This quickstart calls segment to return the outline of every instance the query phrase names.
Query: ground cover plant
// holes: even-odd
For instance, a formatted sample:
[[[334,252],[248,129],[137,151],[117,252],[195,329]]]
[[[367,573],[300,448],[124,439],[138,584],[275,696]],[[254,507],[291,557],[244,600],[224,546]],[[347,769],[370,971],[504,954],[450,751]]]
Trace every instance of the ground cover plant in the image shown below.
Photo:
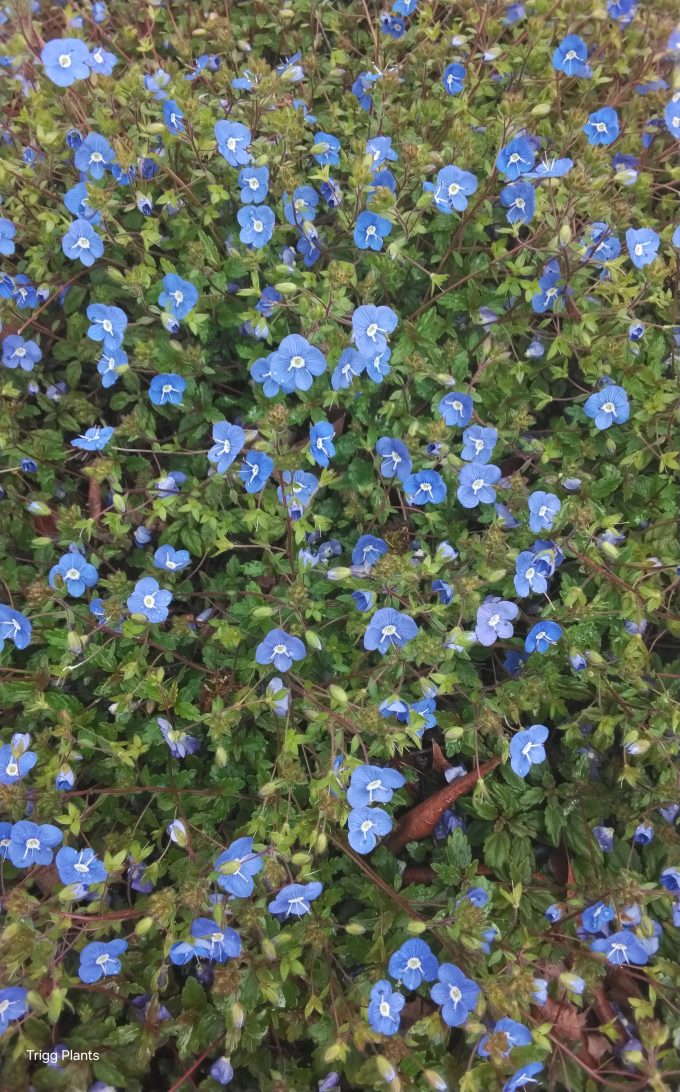
[[[680,908],[678,427],[680,220],[677,206],[680,36],[666,0],[492,2],[287,0],[71,3],[16,1],[0,11],[0,452],[0,927],[2,1087],[15,1090],[358,1090],[675,1089],[680,1077]]]

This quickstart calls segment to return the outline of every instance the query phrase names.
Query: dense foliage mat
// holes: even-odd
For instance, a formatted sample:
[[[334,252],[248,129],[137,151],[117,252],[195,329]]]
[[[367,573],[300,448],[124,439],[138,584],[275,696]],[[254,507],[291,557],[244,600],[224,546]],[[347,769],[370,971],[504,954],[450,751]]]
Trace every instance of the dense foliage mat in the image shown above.
[[[530,0],[526,4],[400,0],[387,12],[373,0],[277,0],[74,3],[16,1],[0,12],[0,352],[0,649],[0,940],[3,1088],[46,1090],[350,1090],[674,1089],[680,1075],[680,912],[678,426],[680,231],[677,212],[680,36],[666,0]]]

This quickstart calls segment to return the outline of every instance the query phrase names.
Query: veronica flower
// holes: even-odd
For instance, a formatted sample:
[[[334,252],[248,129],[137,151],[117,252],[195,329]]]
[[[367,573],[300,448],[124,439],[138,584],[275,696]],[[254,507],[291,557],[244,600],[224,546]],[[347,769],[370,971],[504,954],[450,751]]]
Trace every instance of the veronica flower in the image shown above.
[[[468,424],[473,412],[473,401],[469,395],[458,392],[449,392],[441,399],[438,405],[438,410],[448,426],[461,427]]]
[[[305,658],[306,654],[304,645],[302,641],[281,629],[272,629],[257,647],[255,657],[257,663],[264,666],[272,664],[277,671],[288,671],[292,666],[294,661],[299,661]]]
[[[614,385],[607,385],[589,396],[584,406],[584,410],[587,416],[594,420],[595,425],[598,430],[604,430],[615,424],[624,424],[630,417],[630,408],[626,392],[622,387]]]
[[[79,851],[69,847],[62,847],[57,853],[55,862],[61,882],[67,885],[76,884],[81,884],[88,887],[94,884],[103,882],[107,877],[108,873],[101,861],[97,858],[93,850],[88,848]]]
[[[261,856],[253,851],[253,837],[243,837],[237,839],[217,857],[213,865],[218,874],[217,883],[220,888],[236,898],[243,898],[251,896],[254,890],[254,877],[262,870],[263,864]]]
[[[626,230],[626,245],[633,264],[638,268],[642,268],[655,260],[660,244],[660,237],[652,230],[648,228],[636,229],[631,229]]]
[[[310,882],[305,884],[290,884],[281,889],[274,899],[269,903],[268,908],[271,913],[284,919],[291,916],[299,917],[311,912],[311,903],[322,893],[323,885],[319,882]]]
[[[409,990],[416,990],[424,981],[429,982],[434,981],[437,977],[439,965],[428,944],[419,938],[413,938],[406,941],[390,958],[388,966],[389,974],[395,979],[401,982]]]
[[[427,469],[410,474],[404,481],[403,485],[408,503],[412,505],[437,504],[442,502],[447,494],[447,486],[440,474],[436,471]]]
[[[463,89],[466,72],[464,65],[456,62],[451,62],[445,69],[442,78],[443,85],[447,93],[452,96],[460,94]]]
[[[62,250],[66,257],[78,260],[86,267],[90,267],[104,254],[104,245],[100,237],[94,230],[90,222],[86,220],[75,220],[68,229],[62,238]]]
[[[530,141],[524,136],[518,136],[498,152],[496,160],[496,167],[499,172],[513,181],[533,169],[536,158],[536,154]]]
[[[459,486],[457,492],[457,498],[464,508],[476,508],[480,503],[485,504],[493,503],[496,497],[496,493],[493,487],[501,478],[501,470],[493,464],[482,464],[475,461],[462,467],[459,474]]]
[[[399,648],[418,635],[418,626],[408,615],[390,608],[385,608],[376,612],[371,619],[364,636],[364,649],[379,651],[381,655],[385,655],[393,647]]]
[[[496,640],[510,638],[513,634],[513,627],[510,621],[517,617],[519,609],[515,603],[504,601],[499,597],[490,597],[478,608],[475,635],[480,644],[488,647],[494,644]]]
[[[536,651],[540,653],[544,653],[560,639],[563,633],[562,627],[557,623],[549,621],[536,623],[530,630],[525,640],[525,651],[530,653]]]
[[[221,120],[214,125],[214,132],[219,151],[228,164],[234,167],[248,165],[252,159],[248,149],[251,139],[251,131],[244,125],[238,122]]]
[[[78,972],[81,981],[89,984],[97,982],[105,977],[119,974],[121,970],[121,963],[118,957],[127,950],[128,945],[125,940],[118,939],[108,943],[92,942],[86,945],[80,954],[80,964]]]
[[[379,840],[392,830],[392,822],[390,816],[383,809],[375,807],[360,807],[352,810],[348,818],[348,841],[351,847],[358,853],[363,855],[372,852]]]
[[[405,784],[405,779],[400,772],[389,767],[384,768],[372,765],[361,765],[353,770],[347,792],[347,800],[352,808],[366,808],[376,803],[386,803],[391,800],[394,792]]]
[[[42,353],[37,343],[33,340],[25,340],[20,334],[10,334],[2,340],[2,363],[4,367],[11,369],[19,368],[26,372],[32,371],[34,366],[42,359]]]
[[[372,987],[368,1009],[368,1019],[373,1030],[381,1034],[389,1036],[393,1035],[398,1031],[400,1023],[400,1014],[405,1002],[403,995],[393,990],[390,983],[386,980],[381,980]]]
[[[95,586],[98,580],[98,572],[94,565],[88,563],[82,555],[75,551],[70,551],[64,555],[58,561],[50,570],[48,578],[51,587],[64,586],[68,594],[78,597],[82,595],[86,589]]]
[[[208,460],[215,465],[218,473],[222,474],[226,472],[244,446],[245,440],[245,432],[241,426],[232,424],[226,421],[221,421],[213,425],[212,435],[215,442],[208,452]]]
[[[511,767],[518,776],[523,778],[527,776],[532,765],[539,764],[545,761],[546,756],[544,744],[548,736],[548,730],[544,725],[536,724],[525,730],[518,731],[513,737],[510,743],[510,753]]]
[[[10,843],[6,853],[10,861],[17,869],[29,868],[35,865],[45,866],[51,864],[53,857],[52,849],[62,842],[62,832],[54,826],[49,824],[37,824],[27,820],[21,820],[13,825],[10,835]]]
[[[172,592],[160,587],[157,581],[152,578],[146,577],[137,581],[133,591],[127,600],[127,608],[133,614],[143,615],[150,623],[159,623],[168,619],[169,607],[173,597]]]
[[[587,123],[583,126],[583,130],[586,134],[590,145],[608,145],[614,142],[619,134],[619,124],[618,115],[615,109],[608,107],[604,107],[590,114]]]
[[[80,80],[87,79],[90,73],[89,61],[90,55],[87,45],[80,39],[74,38],[52,39],[44,45],[41,52],[41,60],[48,78],[58,87],[65,88]]]
[[[241,939],[234,929],[219,926],[214,920],[200,917],[192,921],[191,932],[193,938],[196,955],[219,963],[225,963],[230,959],[238,957],[241,952]]]
[[[467,978],[458,966],[448,963],[442,963],[438,969],[438,976],[439,980],[430,991],[430,995],[435,1003],[442,1006],[441,1013],[444,1022],[451,1027],[459,1027],[467,1021],[469,1015],[476,1007],[480,992],[480,987],[472,980]]]
[[[587,63],[588,50],[586,45],[581,38],[571,33],[557,46],[553,54],[552,61],[553,66],[556,70],[569,76],[582,77],[589,77],[591,73],[590,67]]]

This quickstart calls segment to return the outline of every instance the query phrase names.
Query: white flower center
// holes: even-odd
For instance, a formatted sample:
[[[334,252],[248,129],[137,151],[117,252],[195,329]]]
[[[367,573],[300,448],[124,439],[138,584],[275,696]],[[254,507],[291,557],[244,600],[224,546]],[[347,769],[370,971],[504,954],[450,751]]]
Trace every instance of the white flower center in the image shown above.
[[[366,834],[372,829],[373,825],[371,819],[364,821],[361,825],[360,829],[363,834]]]
[[[227,140],[227,146],[228,150],[232,151],[232,152],[236,150],[236,145],[237,143],[235,138],[232,137]]]
[[[89,249],[90,243],[88,239],[82,236],[77,240],[77,246],[83,249]]]
[[[383,637],[390,637],[396,634],[398,629],[393,625],[388,625],[383,628],[381,632]]]
[[[99,163],[104,162],[104,158],[101,153],[95,151],[95,152],[91,153],[90,160],[91,163]]]
[[[35,838],[29,838],[26,842],[26,848],[31,850],[35,850],[40,849],[40,843],[39,839]]]
[[[6,768],[6,774],[11,777],[14,777],[18,775],[19,771],[18,764],[14,761],[10,761]]]
[[[369,225],[369,226],[366,230],[366,236],[367,238],[376,236],[376,229],[374,225]]]
[[[64,69],[68,69],[71,65],[71,57],[67,54],[63,54],[59,56],[58,61],[59,65]]]
[[[275,645],[273,650],[274,654],[279,655],[283,655],[288,653],[287,647],[284,643]]]
[[[388,1017],[390,1014],[390,1009],[389,1005],[386,1001],[380,1002],[380,1014],[384,1017]]]
[[[533,567],[529,567],[526,571],[525,575],[527,580],[530,581],[534,578],[535,574],[535,570]]]
[[[155,605],[155,596],[151,594],[144,596],[143,601],[143,605],[148,609],[152,609]]]
[[[263,231],[263,225],[262,220],[256,219],[252,221],[252,226],[255,231],[259,233]]]
[[[644,248],[642,244],[636,244],[635,248],[634,248],[636,256],[640,256],[644,253]]]
[[[602,405],[602,409],[604,413],[611,414],[616,414],[616,408],[614,404],[610,400]]]
[[[459,988],[454,986],[450,988],[450,997],[454,1004],[459,1004],[462,999],[462,994]]]
[[[95,960],[96,964],[105,969],[106,964],[110,961],[110,957],[105,952]]]
[[[480,478],[475,480],[472,484],[471,487],[475,495],[485,484],[484,480]]]
[[[170,393],[173,389],[172,385],[170,384],[164,384],[162,388],[162,394],[166,394]]]
[[[410,957],[407,961],[406,968],[410,970],[418,970],[422,969],[422,967],[420,959],[416,957]]]
[[[170,294],[174,299],[177,305],[181,304],[184,299],[183,293],[178,290]]]
[[[17,357],[22,358],[26,355],[26,351],[24,347],[19,347],[15,350],[13,355]]]
[[[102,327],[106,333],[113,334],[113,327],[111,321],[108,319],[104,319],[102,322]]]
[[[74,568],[70,568],[67,572],[64,579],[67,580],[76,580],[80,579],[80,574],[78,570]]]
[[[367,328],[366,333],[369,338],[374,338],[378,330],[378,325],[375,323],[371,323]]]
[[[297,369],[302,367],[305,365],[305,361],[303,357],[299,355],[296,355],[291,358],[290,363],[290,367]]]

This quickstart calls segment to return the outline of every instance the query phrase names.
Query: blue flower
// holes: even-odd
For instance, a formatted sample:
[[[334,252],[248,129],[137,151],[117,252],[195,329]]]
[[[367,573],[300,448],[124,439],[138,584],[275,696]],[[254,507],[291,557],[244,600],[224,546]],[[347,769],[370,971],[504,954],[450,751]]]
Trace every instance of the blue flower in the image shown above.
[[[493,487],[501,478],[501,470],[493,464],[485,464],[473,462],[462,467],[459,474],[459,486],[457,492],[457,497],[462,506],[466,508],[475,508],[481,503],[487,504],[495,502],[496,493]]]
[[[269,170],[267,166],[261,167],[247,167],[240,171],[238,181],[241,188],[240,199],[245,204],[259,204],[264,201],[268,194]]]
[[[664,121],[670,133],[676,140],[680,138],[680,96],[676,93],[665,107],[664,112]]]
[[[404,490],[408,503],[412,505],[439,504],[447,497],[447,486],[440,474],[433,470],[426,469],[410,474],[403,482]]]
[[[172,545],[162,545],[155,551],[153,560],[155,567],[169,571],[179,571],[189,565],[191,559],[188,550],[176,550]]]
[[[35,288],[30,282],[28,277],[24,274],[18,274],[14,276],[13,281],[10,278],[4,277],[5,282],[9,281],[10,295],[19,308],[24,309],[29,309],[35,307],[37,303],[37,293]],[[3,291],[3,276],[0,274],[0,296],[7,296],[7,291]]]
[[[292,916],[300,917],[311,911],[311,903],[322,894],[323,886],[320,882],[313,881],[305,884],[290,884],[282,888],[273,900],[269,903],[268,908],[272,914],[286,918]]]
[[[463,89],[466,72],[464,65],[456,62],[452,62],[446,66],[442,78],[443,85],[447,93],[452,96],[460,94]]]
[[[149,398],[153,405],[182,405],[182,396],[186,388],[186,381],[180,376],[174,373],[163,373],[155,376],[151,381],[149,389]]]
[[[503,1085],[502,1092],[516,1092],[520,1089],[526,1089],[530,1085],[534,1085],[538,1083],[533,1079],[544,1069],[543,1063],[538,1062],[534,1062],[523,1066],[514,1073]]]
[[[376,612],[371,619],[364,635],[364,648],[370,651],[377,650],[384,656],[393,647],[400,648],[417,635],[418,627],[414,620],[406,614],[390,608],[384,608]]]
[[[592,942],[590,946],[592,951],[603,953],[610,964],[617,966],[632,964],[637,965],[646,965],[649,960],[649,954],[641,942],[632,931],[623,930],[604,938],[599,938]]]
[[[284,338],[277,349],[270,355],[270,367],[273,379],[282,386],[292,384],[293,388],[305,391],[311,387],[314,377],[321,375],[326,369],[326,360],[322,353],[299,334],[292,334]]]
[[[68,594],[78,597],[82,595],[86,589],[95,586],[98,580],[98,572],[94,565],[88,563],[82,555],[77,552],[68,552],[60,558],[58,562],[51,568],[48,577],[50,586],[54,588],[58,586],[56,582],[58,577]]]
[[[553,67],[558,71],[570,76],[586,78],[590,76],[591,72],[590,67],[587,63],[588,50],[584,41],[576,35],[572,34],[566,36],[554,51],[552,58]]]
[[[530,770],[532,765],[539,764],[545,761],[546,756],[544,744],[548,736],[548,730],[544,725],[536,724],[525,730],[518,731],[513,737],[510,743],[510,762],[512,770],[520,777],[525,778]]]
[[[80,964],[78,972],[81,981],[90,984],[97,982],[106,977],[119,974],[121,970],[121,963],[119,958],[127,949],[128,945],[125,940],[118,939],[107,943],[97,942],[88,943],[80,953]]]
[[[376,803],[386,803],[391,800],[394,792],[405,784],[405,779],[400,772],[390,767],[383,768],[373,765],[364,764],[354,769],[351,775],[349,787],[347,791],[347,800],[351,808],[366,808]]]
[[[425,182],[422,188],[427,192],[432,192],[434,206],[445,214],[450,214],[454,211],[464,211],[468,205],[467,198],[477,190],[478,180],[474,175],[454,165],[444,166],[439,170],[435,183]]]
[[[390,816],[381,808],[358,807],[352,810],[348,818],[348,841],[351,847],[358,853],[363,855],[372,852],[380,839],[390,832],[392,828],[392,822]]]
[[[16,233],[15,225],[5,218],[0,218],[0,254],[7,256],[11,256],[15,250],[14,238]]]
[[[453,590],[451,585],[446,581],[442,579],[433,580],[431,587],[433,592],[437,593],[440,604],[447,605],[451,603],[453,598]]]
[[[56,856],[56,866],[61,882],[67,885],[74,884],[81,884],[87,887],[104,881],[109,873],[91,848],[87,848],[79,851],[69,847],[61,847]]]
[[[75,775],[72,769],[68,766],[64,765],[59,770],[55,776],[54,782],[55,788],[59,791],[66,791],[72,789],[75,783]]]
[[[330,458],[335,455],[334,439],[335,433],[332,423],[322,420],[313,424],[310,429],[310,453],[314,462],[323,467],[328,467]]]
[[[545,529],[550,529],[561,507],[561,502],[556,495],[541,491],[537,491],[529,495],[528,499],[530,528],[535,534]]]
[[[173,757],[181,759],[198,752],[201,746],[200,741],[182,729],[173,728],[172,724],[166,719],[158,716],[157,722],[166,743]]]
[[[398,322],[398,317],[392,309],[386,306],[363,305],[354,310],[352,317],[353,338],[360,353],[368,359],[374,355],[383,353],[388,348],[387,335],[395,330]]]
[[[106,76],[112,75],[114,66],[118,63],[118,57],[105,49],[100,45],[93,49],[88,59],[88,64],[92,71],[99,75]]]
[[[365,612],[372,610],[375,603],[375,593],[371,591],[355,591],[350,594],[358,611]]]
[[[291,668],[294,661],[299,661],[305,658],[306,654],[304,644],[300,639],[289,634],[282,629],[276,628],[270,631],[257,647],[255,657],[257,663],[264,666],[273,665],[277,671],[285,672]]]
[[[634,844],[644,846],[649,845],[654,837],[654,825],[649,821],[643,821],[637,825],[633,833],[632,839]]]
[[[403,19],[386,12],[382,12],[380,16],[380,23],[381,31],[396,40],[400,39],[406,31],[406,25]]]
[[[98,224],[101,220],[101,213],[90,207],[86,183],[81,181],[69,189],[64,196],[64,204],[68,211],[72,213],[76,218],[88,220],[93,224]]]
[[[73,38],[53,39],[45,44],[41,52],[41,60],[45,69],[45,73],[52,82],[58,86],[64,88],[68,87],[78,80],[88,79],[90,72],[89,64],[90,56],[88,47],[82,40]]]
[[[599,901],[594,904],[584,909],[581,916],[581,923],[584,930],[590,934],[604,933],[608,932],[608,923],[615,919],[615,911],[612,904]]]
[[[527,180],[533,180],[540,181],[546,179],[564,177],[573,167],[573,161],[568,158],[556,158],[548,159],[546,158],[537,165],[533,171],[526,173],[523,177]]]
[[[359,106],[362,110],[367,111],[371,108],[372,102],[372,94],[373,84],[381,78],[381,73],[372,73],[364,71],[359,73],[352,86],[352,92],[357,99]]]
[[[636,268],[642,268],[655,260],[660,244],[660,236],[650,228],[630,229],[626,231],[626,244],[631,259]]]
[[[381,384],[385,376],[389,374],[391,369],[389,363],[392,351],[387,347],[381,352],[371,356],[365,361],[366,372],[369,377],[374,383]]]
[[[525,651],[529,653],[536,651],[542,654],[546,652],[559,641],[563,633],[562,627],[557,623],[549,621],[537,622],[530,630],[525,640]]]
[[[357,247],[363,250],[370,249],[376,251],[382,250],[383,240],[392,232],[392,224],[385,218],[371,211],[363,211],[358,216],[354,232],[354,241]]]
[[[167,99],[163,103],[163,116],[166,126],[171,134],[176,135],[185,132],[185,127],[183,123],[184,116],[183,112],[175,100]]]
[[[546,264],[544,274],[538,279],[539,292],[534,295],[531,300],[532,310],[536,313],[544,313],[548,310],[552,310],[564,294],[565,290],[560,269],[556,261],[552,260]]]
[[[373,1030],[383,1035],[389,1036],[393,1035],[399,1030],[400,1022],[400,1015],[405,1003],[405,999],[403,995],[393,989],[388,980],[380,980],[372,987],[368,1008],[368,1021]]]
[[[313,187],[308,185],[296,187],[291,200],[285,193],[283,199],[283,205],[285,218],[291,225],[299,227],[303,222],[314,222],[319,201],[319,197]]]
[[[53,848],[60,844],[62,840],[62,832],[52,825],[48,824],[39,825],[27,820],[21,820],[13,825],[10,836],[10,842],[7,852],[10,862],[17,868],[28,868],[34,865],[50,865],[53,859]]]
[[[246,205],[238,210],[237,219],[242,228],[239,234],[240,241],[256,249],[264,247],[272,237],[275,225],[275,214],[267,205]]]
[[[544,566],[537,564],[535,556],[532,551],[522,551],[516,559],[516,573],[514,579],[515,589],[518,595],[524,597],[532,593],[543,594],[547,591],[548,584],[547,579],[547,571]]]
[[[245,898],[251,896],[254,890],[254,882],[253,877],[261,871],[263,866],[261,855],[253,852],[253,837],[242,837],[237,839],[218,856],[214,863],[214,868],[218,873],[217,883],[220,888],[236,898]]]
[[[78,260],[86,267],[90,267],[104,254],[104,247],[102,239],[94,230],[90,222],[86,220],[81,219],[73,222],[62,238],[62,249],[65,256],[71,259]]]
[[[219,474],[225,473],[245,444],[245,432],[241,426],[232,424],[226,421],[222,421],[213,425],[212,435],[214,442],[207,454],[209,462],[214,463]]]
[[[675,894],[680,893],[680,869],[674,866],[670,866],[662,870],[659,879],[660,884],[667,890]]]
[[[100,134],[94,132],[88,134],[76,150],[74,158],[76,168],[96,181],[103,178],[107,170],[115,159],[115,153],[107,139]]]
[[[106,352],[111,352],[119,348],[122,343],[128,320],[124,311],[119,307],[100,304],[90,304],[87,309],[87,316],[91,324],[86,334],[90,339],[103,342],[103,347]]]
[[[293,473],[284,470],[283,477],[285,491],[279,486],[277,490],[277,497],[288,509],[293,520],[300,518],[306,507],[312,498],[318,487],[318,482],[314,475],[304,471],[298,470]]]
[[[244,483],[246,492],[252,494],[262,490],[271,475],[274,465],[273,461],[266,453],[254,451],[245,452],[243,463],[239,471],[239,476]]]
[[[498,597],[490,597],[478,608],[475,631],[475,636],[478,642],[484,646],[488,647],[494,644],[499,638],[503,639],[511,637],[514,631],[511,621],[516,618],[519,612],[517,605],[509,601],[505,601]]]
[[[0,990],[0,1036],[4,1033],[11,1022],[19,1019],[29,1011],[27,999],[28,991],[21,987],[8,987]]]
[[[509,144],[500,150],[497,156],[495,165],[499,172],[506,175],[512,182],[533,169],[536,158],[536,154],[530,141],[524,136],[517,136]]]
[[[464,430],[463,436],[463,447],[461,453],[461,459],[468,461],[473,461],[479,464],[487,463],[491,457],[498,439],[498,434],[495,428],[488,428],[474,425]]]
[[[196,956],[206,958],[212,962],[225,963],[229,959],[239,957],[241,950],[241,940],[234,929],[219,926],[214,920],[200,917],[192,921],[191,933],[195,940],[194,946]]]
[[[532,1041],[532,1034],[526,1026],[508,1017],[498,1020],[490,1033],[482,1038],[477,1048],[480,1057],[490,1057],[491,1053],[489,1049],[489,1038],[493,1035],[495,1044],[494,1052],[498,1052],[502,1057],[508,1057],[513,1048],[517,1046],[521,1047],[530,1045]],[[502,1040],[503,1036],[505,1040],[504,1046]]]
[[[380,471],[383,477],[388,478],[396,477],[403,482],[407,479],[411,472],[412,462],[406,445],[399,438],[387,437],[380,437],[376,443],[375,450],[381,461]]]
[[[339,164],[340,141],[333,135],[323,132],[315,133],[312,154],[317,163],[323,166],[329,165],[334,166]]]
[[[218,1083],[224,1086],[228,1084],[232,1081],[234,1073],[230,1060],[226,1057],[222,1056],[213,1063],[209,1072],[209,1076]]]
[[[2,360],[3,366],[12,369],[19,367],[22,371],[31,372],[33,368],[42,358],[41,350],[34,340],[26,340],[19,334],[10,334],[2,341]]]
[[[169,952],[170,961],[177,966],[184,966],[197,956],[197,951],[193,944],[189,942],[179,942],[172,945]]]
[[[619,123],[617,111],[610,107],[604,107],[590,114],[588,120],[582,129],[586,134],[590,145],[608,145],[614,142],[619,134]]]
[[[395,979],[401,982],[409,990],[415,990],[421,985],[423,981],[430,982],[437,978],[439,964],[428,944],[419,938],[414,938],[406,941],[390,958],[388,966],[389,974]]]
[[[0,603],[0,652],[6,640],[12,641],[17,649],[27,648],[31,641],[32,629],[31,623],[26,616],[10,607]]]
[[[100,451],[104,449],[110,441],[114,434],[114,428],[107,426],[95,426],[90,428],[83,434],[71,441],[71,446],[87,451]]]
[[[608,385],[590,395],[584,406],[584,411],[588,417],[594,420],[595,425],[598,430],[604,430],[615,424],[624,424],[630,417],[630,408],[626,392],[622,387],[614,385]]]
[[[3,861],[7,859],[11,841],[12,823],[0,822],[0,861]]]
[[[0,747],[0,785],[10,785],[15,784],[22,780],[35,765],[37,760],[35,752],[18,747],[13,742]]]
[[[251,156],[248,149],[251,139],[251,130],[239,122],[220,120],[214,125],[214,133],[220,153],[230,166],[247,166],[251,161]]]
[[[165,621],[168,616],[168,609],[173,597],[172,592],[161,588],[154,578],[144,577],[136,583],[132,593],[127,600],[127,608],[133,614],[143,615],[150,623],[159,623]]]
[[[119,379],[123,369],[128,365],[128,355],[121,349],[115,349],[110,352],[103,355],[97,363],[97,371],[102,377],[102,385],[105,389],[114,385]]]
[[[614,828],[598,825],[592,828],[593,835],[599,846],[602,851],[607,853],[612,851],[614,843]]]
[[[438,402],[438,411],[448,426],[461,427],[467,425],[472,416],[473,410],[473,401],[469,395],[458,392],[449,392]]]
[[[158,305],[164,308],[169,308],[173,316],[180,320],[187,316],[197,303],[199,293],[196,287],[190,282],[183,279],[176,274],[167,274],[163,279],[163,291],[159,294]]]
[[[435,1003],[442,1006],[441,1014],[444,1021],[449,1027],[459,1027],[465,1023],[470,1013],[476,1007],[480,992],[480,987],[472,980],[467,978],[458,967],[450,963],[442,963],[438,969],[438,975],[439,981],[431,988],[430,995]]]
[[[527,224],[532,221],[535,211],[535,193],[533,187],[528,182],[515,182],[506,186],[501,190],[500,197],[501,204],[508,210],[506,215],[509,223],[513,224],[518,223]]]

